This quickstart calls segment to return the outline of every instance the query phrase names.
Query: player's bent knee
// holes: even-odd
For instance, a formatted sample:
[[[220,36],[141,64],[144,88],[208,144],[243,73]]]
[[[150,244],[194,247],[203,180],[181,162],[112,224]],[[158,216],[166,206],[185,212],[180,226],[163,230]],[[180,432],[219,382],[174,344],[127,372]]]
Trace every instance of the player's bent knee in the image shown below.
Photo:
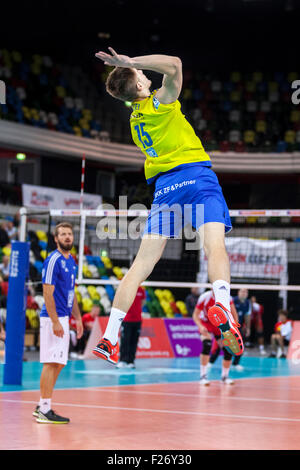
[[[225,348],[223,349],[224,355],[224,360],[228,361],[232,359],[232,354],[230,354],[228,350]]]
[[[204,339],[202,345],[202,352],[201,354],[205,355],[209,355],[211,350],[212,344],[212,343],[211,339]]]

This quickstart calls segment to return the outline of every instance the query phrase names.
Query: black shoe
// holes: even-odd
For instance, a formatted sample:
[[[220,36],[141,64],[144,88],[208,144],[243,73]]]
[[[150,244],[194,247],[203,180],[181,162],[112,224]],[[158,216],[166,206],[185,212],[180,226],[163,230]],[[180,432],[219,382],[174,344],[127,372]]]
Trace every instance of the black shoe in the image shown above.
[[[67,418],[57,415],[53,410],[49,410],[47,413],[43,413],[40,411],[39,410],[38,416],[36,420],[39,423],[61,424],[66,424],[70,422],[69,418]]]
[[[38,417],[39,413],[40,406],[39,405],[37,406],[36,407],[32,414],[34,417]]]
[[[286,358],[286,356],[284,353],[282,354],[281,355],[279,358]]]
[[[276,353],[273,352],[272,351],[268,357],[271,358],[276,358]]]

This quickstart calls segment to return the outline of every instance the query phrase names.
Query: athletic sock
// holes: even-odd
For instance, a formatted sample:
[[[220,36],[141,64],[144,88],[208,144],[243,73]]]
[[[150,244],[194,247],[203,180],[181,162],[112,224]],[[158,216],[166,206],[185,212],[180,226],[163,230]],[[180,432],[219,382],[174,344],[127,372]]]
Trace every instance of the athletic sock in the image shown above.
[[[205,365],[200,365],[200,376],[202,377],[207,375],[207,365],[203,366]]]
[[[118,336],[120,327],[123,320],[126,315],[126,313],[118,309],[113,307],[111,311],[108,323],[105,331],[104,338],[108,340],[114,345],[116,344],[118,340]]]
[[[230,285],[228,282],[221,280],[216,280],[212,285],[216,303],[218,302],[222,304],[226,309],[230,311]]]
[[[51,408],[51,398],[40,398],[39,407],[40,407],[40,411],[44,414],[48,412]]]
[[[227,378],[229,374],[229,369],[231,368],[225,368],[223,365],[222,370],[222,378]]]

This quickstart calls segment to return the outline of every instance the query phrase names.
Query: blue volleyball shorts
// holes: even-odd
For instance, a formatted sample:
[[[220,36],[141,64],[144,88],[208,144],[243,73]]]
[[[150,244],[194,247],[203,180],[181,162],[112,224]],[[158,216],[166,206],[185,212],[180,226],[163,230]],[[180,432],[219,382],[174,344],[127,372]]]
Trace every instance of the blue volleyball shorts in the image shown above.
[[[225,232],[229,232],[232,228],[229,211],[220,186],[217,176],[211,168],[200,164],[182,165],[182,166],[159,176],[156,181],[154,194],[154,198],[148,218],[145,226],[144,235],[149,234],[158,234],[170,238],[177,238],[181,236],[182,230],[186,225],[190,224],[194,229],[198,230],[201,225],[210,222],[216,222],[223,223],[225,227]]]

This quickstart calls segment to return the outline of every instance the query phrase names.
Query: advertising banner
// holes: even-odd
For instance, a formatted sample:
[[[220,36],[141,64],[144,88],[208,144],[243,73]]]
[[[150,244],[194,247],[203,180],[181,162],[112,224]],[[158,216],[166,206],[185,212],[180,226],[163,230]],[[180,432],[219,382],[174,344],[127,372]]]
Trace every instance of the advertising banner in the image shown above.
[[[164,319],[165,323],[172,348],[174,352],[174,357],[195,357],[199,356],[202,348],[202,343],[200,337],[199,330],[197,326],[191,318],[182,319],[178,318],[179,319]]]
[[[170,358],[175,357],[170,343],[165,324],[165,320],[161,318],[152,318],[150,319],[143,319],[142,326],[141,334],[139,339],[137,352],[136,357],[139,358]]]
[[[23,205],[28,208],[49,209],[80,209],[80,192],[57,189],[26,184],[22,184],[22,191]],[[83,208],[88,210],[101,209],[102,201],[102,196],[85,193],[83,199]]]

